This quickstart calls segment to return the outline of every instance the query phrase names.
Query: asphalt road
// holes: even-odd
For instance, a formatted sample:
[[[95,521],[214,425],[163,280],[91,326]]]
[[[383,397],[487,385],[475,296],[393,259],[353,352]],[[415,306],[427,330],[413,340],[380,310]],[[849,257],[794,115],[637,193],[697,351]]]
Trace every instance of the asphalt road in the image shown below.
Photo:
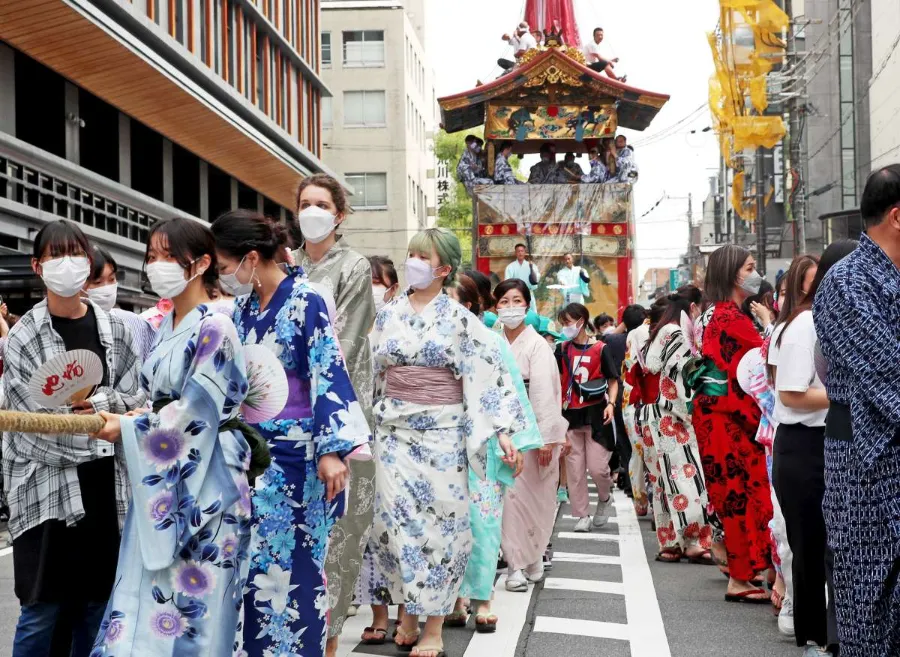
[[[543,583],[530,587],[528,593],[508,593],[503,586],[503,575],[499,576],[494,608],[500,619],[496,635],[477,635],[470,628],[445,630],[445,647],[448,657],[760,657],[799,657],[801,650],[779,633],[770,607],[728,603],[724,602],[725,579],[715,567],[654,562],[656,542],[647,519],[637,519],[626,497],[616,492],[616,517],[605,527],[590,534],[572,534],[575,521],[568,516],[568,504],[561,508],[554,534],[555,565]],[[0,547],[0,657],[9,657],[18,607],[13,593],[12,555]],[[347,622],[338,657],[362,657],[400,654],[390,644],[382,647],[362,646],[355,640],[372,616],[365,608]]]

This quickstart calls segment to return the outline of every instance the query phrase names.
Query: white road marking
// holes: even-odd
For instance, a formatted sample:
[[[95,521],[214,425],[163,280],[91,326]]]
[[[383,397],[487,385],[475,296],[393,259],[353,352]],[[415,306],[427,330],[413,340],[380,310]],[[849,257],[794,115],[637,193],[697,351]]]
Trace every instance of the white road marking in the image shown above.
[[[623,586],[626,592],[625,599],[632,655],[662,657],[672,657],[662,619],[658,600],[645,550],[640,527],[632,502],[619,490],[615,494],[615,506],[619,520],[621,561]]]
[[[6,548],[0,549],[0,557],[3,557],[12,554],[13,549],[12,547],[8,547]]]
[[[503,656],[514,655],[522,629],[527,619],[528,610],[535,586],[529,586],[528,591],[519,593],[507,591],[505,587],[506,574],[499,577],[495,585],[492,606],[492,612],[497,615],[499,620],[496,631],[488,634],[474,633],[463,657],[483,657],[487,655]]]
[[[596,541],[616,541],[620,540],[620,536],[615,534],[603,533],[559,532],[557,535],[559,539],[570,539]]]
[[[533,631],[537,632],[554,633],[575,636],[582,636],[623,640],[628,641],[631,636],[630,626],[624,624],[541,616],[536,616]],[[633,651],[632,654],[642,654]]]
[[[564,562],[588,564],[615,565],[620,565],[622,561],[621,557],[617,556],[601,555],[561,552],[554,551],[553,562]]]
[[[552,577],[547,577],[544,582],[544,590],[561,590],[587,592],[602,593],[620,595],[626,594],[622,583],[593,580],[575,579]]]

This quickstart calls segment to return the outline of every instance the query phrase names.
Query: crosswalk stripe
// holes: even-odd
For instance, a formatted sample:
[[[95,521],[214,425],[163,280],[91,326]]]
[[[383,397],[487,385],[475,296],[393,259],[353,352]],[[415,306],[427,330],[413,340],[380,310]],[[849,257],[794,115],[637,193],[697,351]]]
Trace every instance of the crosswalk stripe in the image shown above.
[[[0,557],[2,557],[12,553],[13,549],[12,547],[8,547],[6,548],[0,549]]]
[[[576,579],[553,577],[547,577],[544,582],[544,590],[560,590],[601,593],[620,595],[625,595],[624,587],[621,583],[592,580]]]
[[[483,657],[487,655],[503,656],[508,655],[514,655],[522,629],[527,619],[529,606],[535,587],[530,585],[527,592],[510,592],[505,589],[506,574],[497,579],[495,586],[492,610],[500,620],[494,633],[474,633],[465,652],[463,657]]]
[[[620,536],[615,534],[601,533],[591,533],[569,532],[559,532],[557,536],[560,539],[570,539],[596,541],[620,541]]]
[[[617,556],[559,552],[554,551],[553,560],[555,562],[610,565],[621,565],[622,562],[621,557]]]
[[[620,541],[620,551],[622,567],[622,582],[627,593],[625,600],[631,640],[631,655],[654,655],[654,657],[672,657],[650,568],[645,551],[641,530],[632,501],[618,490],[615,494],[615,508],[619,519]]]
[[[573,636],[582,636],[623,640],[627,641],[630,637],[629,626],[624,624],[564,618],[536,616],[533,631],[538,632],[562,634]],[[632,654],[645,654],[632,651]]]

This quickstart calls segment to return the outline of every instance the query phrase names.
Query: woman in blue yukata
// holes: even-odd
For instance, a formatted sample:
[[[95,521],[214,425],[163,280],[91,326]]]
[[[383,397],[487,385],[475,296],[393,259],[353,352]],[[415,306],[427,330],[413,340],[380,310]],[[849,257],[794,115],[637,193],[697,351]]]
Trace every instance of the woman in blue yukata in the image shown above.
[[[481,480],[487,470],[489,441],[497,437],[494,456],[517,469],[522,459],[510,437],[525,427],[523,408],[494,338],[478,318],[444,293],[444,286],[452,283],[462,255],[458,239],[447,229],[435,228],[418,233],[410,242],[405,278],[412,289],[396,298],[378,313],[370,339],[373,351],[376,389],[374,406],[376,471],[375,517],[358,590],[360,604],[376,604],[373,628],[387,632],[387,604],[404,604],[406,609],[394,641],[400,649],[412,647],[412,657],[443,657],[442,618],[452,612],[473,547],[469,506],[469,466]],[[418,621],[419,615],[428,616],[420,639]]]
[[[330,529],[343,513],[348,458],[369,458],[370,430],[355,393],[323,298],[309,286],[300,268],[282,269],[276,262],[276,254],[282,253],[286,236],[283,227],[256,213],[241,210],[227,213],[213,223],[221,283],[228,293],[237,296],[234,320],[243,345],[264,345],[279,359],[287,377],[289,394],[286,406],[274,419],[255,425],[271,447],[272,464],[256,483],[250,565],[243,632],[244,649],[253,657],[265,655],[320,657],[324,654],[329,603],[325,585],[324,566]]]
[[[243,351],[234,326],[228,316],[209,312],[207,307],[217,276],[213,236],[207,228],[192,220],[174,219],[159,223],[149,232],[146,273],[155,294],[173,300],[174,308],[161,323],[155,347],[142,368],[140,381],[155,410],[123,416],[101,412],[107,425],[94,437],[122,444],[133,496],[122,539],[114,588],[91,657],[203,656],[220,657],[238,651],[237,633],[247,572],[251,517],[250,492],[247,476],[251,450],[235,419],[247,390]]]

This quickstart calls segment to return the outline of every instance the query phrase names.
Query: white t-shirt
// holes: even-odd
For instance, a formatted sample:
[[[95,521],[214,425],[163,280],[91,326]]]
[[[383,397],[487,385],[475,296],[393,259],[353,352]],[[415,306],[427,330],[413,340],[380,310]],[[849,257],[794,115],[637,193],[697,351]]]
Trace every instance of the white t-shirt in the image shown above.
[[[537,48],[537,43],[534,37],[529,32],[521,36],[521,37],[514,33],[510,38],[509,43],[513,48],[514,55],[520,52],[526,51]]]
[[[786,329],[776,355],[776,362],[772,361],[772,352],[770,348],[769,363],[776,366],[775,387],[776,392],[805,392],[810,388],[825,389],[823,384],[816,373],[815,362],[815,346],[817,338],[813,321],[812,311],[805,311],[794,319]],[[774,417],[781,424],[801,424],[812,427],[820,427],[825,425],[827,410],[809,411],[789,408],[783,405],[780,399],[780,395],[776,394]],[[777,336],[781,331],[773,336],[772,343],[774,347]]]
[[[611,62],[615,58],[611,50],[604,40],[599,44],[592,40],[585,46],[585,55],[589,64],[596,62],[598,58]]]

